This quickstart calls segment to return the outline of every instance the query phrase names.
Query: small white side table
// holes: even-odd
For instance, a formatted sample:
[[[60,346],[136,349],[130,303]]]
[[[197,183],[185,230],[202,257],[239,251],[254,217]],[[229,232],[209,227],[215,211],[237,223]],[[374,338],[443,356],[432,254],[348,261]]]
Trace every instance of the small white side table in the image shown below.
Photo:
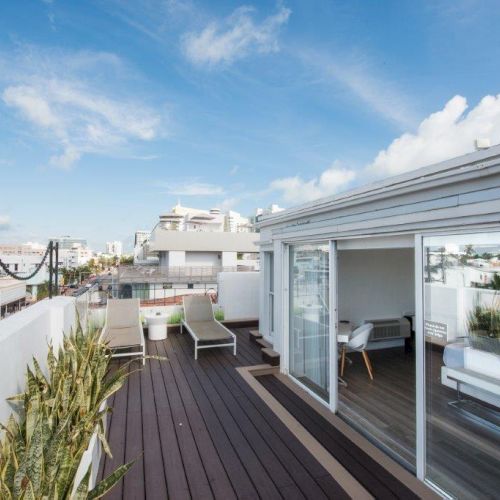
[[[155,341],[159,340],[163,340],[167,338],[167,316],[163,314],[159,315],[149,315],[145,317],[148,325],[148,333],[149,339]]]

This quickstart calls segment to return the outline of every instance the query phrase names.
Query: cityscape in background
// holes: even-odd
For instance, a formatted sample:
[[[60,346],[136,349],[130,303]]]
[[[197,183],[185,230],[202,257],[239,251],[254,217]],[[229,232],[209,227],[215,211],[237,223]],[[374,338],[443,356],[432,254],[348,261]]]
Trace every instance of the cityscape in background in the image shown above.
[[[170,211],[160,214],[151,230],[137,230],[133,236],[133,249],[126,252],[122,241],[107,241],[103,252],[90,248],[86,238],[69,235],[49,237],[48,241],[58,245],[59,286],[62,293],[77,296],[86,290],[86,285],[101,276],[105,277],[105,286],[109,294],[113,288],[119,296],[139,297],[146,300],[178,301],[184,290],[217,290],[216,276],[222,270],[259,270],[256,223],[259,216],[278,212],[284,210],[274,203],[266,209],[258,208],[252,216],[246,217],[232,210],[224,212],[217,208],[205,209],[190,208],[177,203]],[[39,271],[27,281],[17,281],[0,268],[0,319],[22,308],[48,296],[49,262],[46,258]],[[10,272],[22,277],[29,276],[41,264],[47,249],[47,243],[36,242],[14,243],[0,245],[0,260]],[[144,278],[144,266],[148,266],[148,280]],[[156,269],[156,278],[152,283],[151,273]]]

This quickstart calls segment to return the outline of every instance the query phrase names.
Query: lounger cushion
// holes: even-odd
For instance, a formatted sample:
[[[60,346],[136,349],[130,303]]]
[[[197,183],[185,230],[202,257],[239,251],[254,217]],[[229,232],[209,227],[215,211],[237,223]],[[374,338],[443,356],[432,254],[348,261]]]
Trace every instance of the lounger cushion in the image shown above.
[[[141,345],[141,334],[139,326],[135,327],[115,328],[109,328],[105,330],[104,335],[104,339],[108,344],[111,349],[122,348],[133,346]]]
[[[208,341],[221,340],[232,339],[232,335],[223,327],[215,321],[192,321],[188,323],[189,327],[195,335],[200,341]]]
[[[117,328],[119,329],[129,327],[138,323],[139,319],[140,309],[139,299],[134,298],[132,299],[109,299],[108,302],[106,321],[107,326],[111,329]]]
[[[194,295],[183,297],[185,320],[189,325],[193,322],[210,321],[214,320],[212,305],[210,298],[208,296]]]

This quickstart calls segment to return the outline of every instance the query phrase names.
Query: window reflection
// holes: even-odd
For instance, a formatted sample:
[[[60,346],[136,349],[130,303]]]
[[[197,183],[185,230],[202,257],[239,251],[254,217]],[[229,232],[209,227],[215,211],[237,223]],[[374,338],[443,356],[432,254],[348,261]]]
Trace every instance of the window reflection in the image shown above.
[[[444,490],[461,498],[492,498],[498,496],[500,460],[500,233],[424,238],[424,330],[426,350],[427,444],[426,449],[427,477]]]
[[[294,245],[290,247],[290,373],[296,378],[328,402],[329,376],[329,312],[328,308],[329,298],[329,244],[320,244],[318,245]]]

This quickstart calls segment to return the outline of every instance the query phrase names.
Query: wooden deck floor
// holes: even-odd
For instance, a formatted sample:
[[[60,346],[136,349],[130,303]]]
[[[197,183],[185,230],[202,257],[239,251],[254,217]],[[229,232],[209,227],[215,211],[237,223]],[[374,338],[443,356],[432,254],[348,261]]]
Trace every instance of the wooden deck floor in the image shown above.
[[[122,463],[136,459],[135,463],[123,481],[106,496],[111,499],[165,499],[256,498],[272,499],[279,498],[343,499],[349,496],[238,374],[235,367],[262,364],[259,348],[248,340],[247,329],[235,330],[238,336],[238,357],[232,356],[230,349],[214,349],[201,352],[197,363],[193,358],[192,340],[186,335],[170,334],[166,341],[148,343],[148,353],[169,357],[167,362],[149,361],[143,370],[131,375],[128,382],[115,396],[111,403],[114,409],[109,421],[108,434],[114,458],[102,460],[100,473],[106,475]]]
[[[498,498],[500,479],[498,472],[500,465],[500,433],[466,417],[449,404],[457,399],[456,391],[442,385],[440,372],[443,361],[443,352],[428,350],[426,354],[427,378],[431,383],[427,406],[429,411],[427,432],[430,439],[427,445],[427,464],[429,476],[448,491],[459,494],[466,498]],[[370,381],[360,353],[349,353],[353,363],[347,367],[344,376],[349,386],[340,386],[340,413],[367,435],[382,443],[411,468],[415,462],[415,442],[416,438],[415,417],[415,360],[413,355],[406,355],[402,347],[369,352],[375,375],[374,381]]]

